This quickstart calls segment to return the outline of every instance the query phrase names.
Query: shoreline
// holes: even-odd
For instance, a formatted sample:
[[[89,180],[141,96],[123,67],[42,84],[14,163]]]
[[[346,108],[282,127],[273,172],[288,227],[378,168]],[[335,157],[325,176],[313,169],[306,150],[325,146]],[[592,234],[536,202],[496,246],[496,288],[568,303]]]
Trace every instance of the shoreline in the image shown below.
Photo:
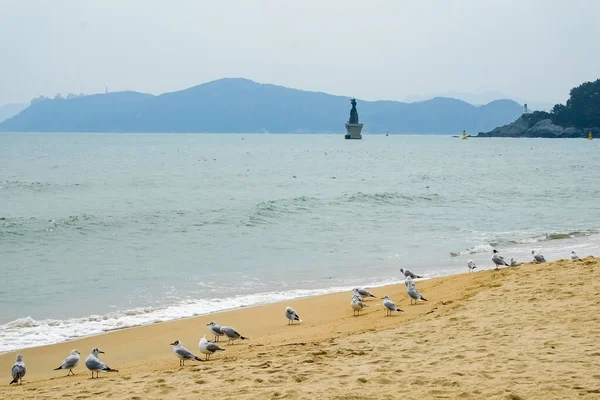
[[[118,336],[140,336],[137,334],[156,329],[162,331],[181,326],[197,325],[202,334],[192,341],[188,340],[184,341],[187,348],[193,351],[197,349],[197,342],[204,332],[208,334],[207,329],[202,329],[211,320],[223,320],[232,318],[234,320],[247,320],[246,315],[263,314],[267,309],[276,311],[274,316],[269,315],[269,319],[281,320],[279,325],[285,328],[286,322],[283,311],[288,304],[296,309],[304,321],[297,326],[306,326],[309,321],[306,317],[307,313],[300,311],[304,303],[321,303],[333,300],[344,306],[340,308],[341,315],[353,312],[349,305],[351,291],[345,291],[315,295],[270,303],[254,305],[219,311],[212,313],[187,317],[112,330],[57,343],[36,346],[0,353],[0,370],[7,360],[11,363],[15,355],[19,353],[25,355],[40,351],[44,353],[53,353],[55,348],[63,349],[65,356],[69,353],[71,348],[81,348],[81,362],[77,368],[81,371],[86,368],[82,364],[88,352],[88,343],[112,341],[108,339]],[[399,299],[396,304],[404,309],[408,306],[408,299],[405,289],[404,281],[398,283],[369,288],[374,294],[386,291],[395,293],[395,297]],[[439,277],[418,279],[417,283],[419,290],[426,294],[429,287],[434,287],[447,280],[457,279],[462,280],[467,273],[463,273]],[[28,367],[28,378],[44,379],[57,375],[51,371],[37,372],[33,367]],[[379,303],[377,310],[383,312],[380,297],[376,299],[367,299],[366,304]],[[243,326],[227,323],[232,325],[242,333],[246,332]],[[492,270],[483,270],[468,275],[484,274]],[[429,303],[421,302],[420,307],[428,307]],[[162,357],[169,358],[169,352],[165,352]],[[367,308],[367,312],[373,312]]]
[[[75,390],[81,399],[102,396],[126,399],[193,399],[208,391],[219,391],[222,399],[279,398],[360,398],[367,396],[384,399],[395,399],[400,391],[410,391],[414,397],[434,398],[444,394],[454,398],[506,398],[512,393],[521,398],[546,398],[550,395],[567,397],[577,391],[580,398],[593,398],[600,384],[595,336],[600,330],[600,260],[591,256],[577,261],[563,260],[454,275],[417,282],[418,290],[429,300],[410,307],[404,283],[372,289],[377,298],[365,301],[369,305],[358,318],[352,316],[349,293],[345,292],[239,309],[214,314],[124,329],[62,343],[21,350],[28,368],[24,384],[16,388],[0,383],[0,398],[49,399],[72,396]],[[189,362],[181,369],[168,344],[179,339],[191,352],[198,353],[197,341],[207,332],[206,324],[211,320],[232,326],[251,339],[227,346],[223,340],[220,345],[227,350],[204,362]],[[83,362],[92,347],[99,347],[106,352],[101,359],[120,372],[104,374],[92,382]],[[81,351],[81,361],[70,378],[63,370],[53,371],[73,348]],[[380,298],[388,294],[404,312],[386,318]],[[0,354],[0,371],[7,384],[15,352]],[[286,305],[294,306],[304,323],[288,327],[284,312]],[[567,370],[571,372],[568,382],[554,379]],[[571,278],[564,282],[565,273]]]
[[[171,322],[253,307],[330,294],[342,293],[360,285],[352,286],[348,284],[322,288],[282,290],[246,294],[233,297],[206,299],[195,299],[193,303],[183,302],[161,307],[147,307],[143,306],[122,310],[111,311],[104,314],[83,316],[84,317],[34,319],[29,316],[15,319],[0,326],[5,329],[2,338],[4,345],[0,346],[0,355],[29,348],[64,343],[126,329],[142,327],[159,323]],[[598,238],[597,230],[592,231],[568,231],[568,233],[553,233],[532,237],[533,242],[515,242],[506,250],[516,255],[518,262],[530,257],[529,250],[541,244],[545,245],[544,253],[549,260],[568,253],[567,249],[576,248],[579,254],[584,245],[586,249],[583,254],[600,257],[600,248],[590,245],[589,238]],[[463,263],[472,258],[479,267],[478,271],[487,270],[491,268],[487,251],[493,247],[489,244],[479,245],[450,254],[449,259],[452,264],[448,269],[442,270],[431,269],[428,273],[424,273],[422,267],[418,267],[417,271],[423,273],[426,279],[435,279],[464,273]],[[383,281],[383,277],[373,285],[363,286],[369,288],[376,288],[403,283],[399,270],[396,277]],[[49,340],[45,343],[28,344],[44,334],[45,329],[53,336],[60,340]],[[87,330],[88,332],[75,337],[68,337],[72,330]],[[14,339],[25,332],[25,337],[20,344]],[[195,308],[213,308],[217,309],[197,312]],[[535,241],[550,235],[551,240]],[[552,235],[562,235],[553,240]],[[6,329],[7,325],[17,326]],[[149,308],[149,311],[137,312]],[[218,309],[219,305],[225,308]]]

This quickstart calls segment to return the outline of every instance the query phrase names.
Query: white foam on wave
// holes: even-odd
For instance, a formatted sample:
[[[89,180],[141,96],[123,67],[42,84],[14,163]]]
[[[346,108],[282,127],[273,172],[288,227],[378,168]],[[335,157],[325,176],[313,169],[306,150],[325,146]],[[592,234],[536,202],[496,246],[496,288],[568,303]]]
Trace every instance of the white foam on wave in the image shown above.
[[[303,289],[260,293],[220,299],[205,299],[184,301],[172,306],[136,308],[122,311],[116,311],[101,315],[93,315],[81,318],[36,320],[30,317],[20,318],[0,326],[0,353],[30,347],[53,344],[99,334],[109,331],[202,315],[244,307],[252,306],[332,293],[350,291],[354,286],[339,286],[330,288],[316,289]],[[383,286],[403,282],[403,280],[387,280],[373,283],[365,286],[370,287]]]
[[[494,248],[489,244],[480,244],[467,249],[462,250],[457,252],[453,252],[450,254],[454,257],[458,256],[465,255],[480,253],[485,253],[493,251]]]

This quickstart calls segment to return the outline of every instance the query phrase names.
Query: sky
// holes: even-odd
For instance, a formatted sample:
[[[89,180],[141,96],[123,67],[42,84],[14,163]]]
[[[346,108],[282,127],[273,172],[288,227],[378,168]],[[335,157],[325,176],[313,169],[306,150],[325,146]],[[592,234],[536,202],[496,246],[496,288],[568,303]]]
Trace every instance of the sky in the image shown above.
[[[414,99],[448,93],[480,94],[499,93],[524,102],[550,104],[566,101],[570,88],[584,82],[600,78],[600,0],[358,0],[251,0],[173,0],[51,0],[0,0],[0,104],[26,102],[41,95],[52,97],[58,93],[92,93],[131,90],[157,94],[179,90],[224,77],[242,77],[261,82],[355,97],[366,100],[397,100]]]

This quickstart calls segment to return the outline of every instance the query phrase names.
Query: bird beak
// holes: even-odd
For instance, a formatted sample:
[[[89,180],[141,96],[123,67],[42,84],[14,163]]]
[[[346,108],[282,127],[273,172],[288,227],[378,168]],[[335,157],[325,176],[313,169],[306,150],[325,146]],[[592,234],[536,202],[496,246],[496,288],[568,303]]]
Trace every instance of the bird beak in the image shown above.
[[[207,326],[211,325],[212,324],[208,323]]]
[[[99,353],[104,354],[105,354],[105,352],[100,350]]]
[[[78,351],[75,352],[78,354],[80,354],[80,352]]]
[[[380,298],[383,300],[385,298]]]
[[[169,344],[173,346],[175,345],[175,342],[171,343]]]

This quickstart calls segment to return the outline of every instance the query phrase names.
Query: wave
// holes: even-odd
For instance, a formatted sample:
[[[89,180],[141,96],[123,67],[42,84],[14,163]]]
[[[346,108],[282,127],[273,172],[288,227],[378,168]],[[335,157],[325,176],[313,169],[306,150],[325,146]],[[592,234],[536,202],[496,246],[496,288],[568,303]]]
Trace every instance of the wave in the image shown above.
[[[299,196],[298,197],[270,200],[258,203],[251,211],[245,225],[252,226],[270,223],[287,215],[296,214],[310,211],[315,207],[319,205],[322,201],[313,197]]]
[[[450,252],[450,255],[453,257],[472,254],[492,252],[494,248],[491,244],[480,244],[482,245],[477,245],[473,247],[455,252]]]
[[[450,256],[454,257],[471,254],[491,252],[494,248],[501,247],[507,247],[513,245],[531,244],[556,240],[560,240],[585,237],[600,234],[600,230],[579,230],[577,231],[571,231],[548,233],[514,240],[502,239],[493,240],[488,243],[480,244],[470,248],[457,251],[450,252]]]
[[[436,194],[432,194],[428,196],[409,196],[396,192],[363,193],[361,192],[349,195],[345,195],[347,202],[376,203],[395,204],[400,203],[404,204],[425,201],[434,201],[440,197]]]
[[[45,234],[58,234],[62,232],[78,232],[82,234],[97,232],[108,229],[112,231],[117,228],[132,226],[143,227],[150,229],[155,226],[163,226],[168,222],[180,219],[182,224],[194,226],[212,225],[221,225],[226,223],[226,213],[224,209],[217,209],[204,211],[164,210],[123,216],[113,215],[94,215],[85,213],[52,219],[48,219],[37,217],[0,217],[0,237],[7,235],[23,236]]]
[[[25,190],[39,192],[46,191],[54,188],[71,187],[82,186],[78,183],[55,183],[39,182],[21,181],[15,180],[11,181],[5,180],[0,182],[0,190],[9,190],[20,191]]]
[[[102,315],[93,315],[81,318],[35,320],[29,316],[12,321],[0,326],[0,353],[28,347],[47,345],[126,328],[208,314],[238,308],[252,306],[351,290],[354,286],[338,286],[329,288],[317,289],[301,289],[286,291],[266,292],[219,299],[186,300],[170,306],[158,307],[146,307],[112,312]],[[373,287],[399,283],[399,281],[390,280],[376,283],[368,286]]]

